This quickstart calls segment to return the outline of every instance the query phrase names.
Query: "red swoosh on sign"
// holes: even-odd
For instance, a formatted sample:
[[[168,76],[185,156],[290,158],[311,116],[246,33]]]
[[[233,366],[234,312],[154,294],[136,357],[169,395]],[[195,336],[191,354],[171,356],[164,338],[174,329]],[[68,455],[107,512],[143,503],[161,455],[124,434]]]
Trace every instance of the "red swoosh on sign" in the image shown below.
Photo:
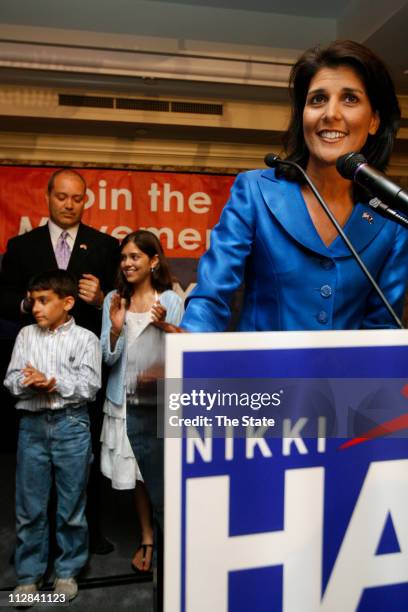
[[[381,424],[380,425],[369,430],[366,433],[359,437],[354,438],[340,445],[339,450],[342,450],[376,438],[386,436],[398,431],[408,428],[408,413]]]

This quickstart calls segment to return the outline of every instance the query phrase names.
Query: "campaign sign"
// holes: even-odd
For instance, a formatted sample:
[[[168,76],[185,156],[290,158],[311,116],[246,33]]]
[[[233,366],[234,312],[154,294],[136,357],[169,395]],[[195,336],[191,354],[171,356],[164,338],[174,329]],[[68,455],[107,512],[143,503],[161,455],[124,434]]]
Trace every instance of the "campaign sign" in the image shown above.
[[[343,380],[345,388],[351,380],[396,380],[402,404],[407,403],[406,413],[390,414],[382,422],[371,418],[370,405],[348,392],[346,404],[335,404],[338,417],[351,416],[347,437],[326,428],[327,404],[322,400],[322,409],[295,415],[285,405],[285,384],[269,396],[280,404],[274,407],[276,420],[284,419],[280,435],[267,435],[268,426],[256,420],[248,428],[248,436],[234,435],[234,426],[228,421],[228,436],[213,436],[209,419],[203,427],[187,426],[183,436],[171,436],[165,427],[165,612],[406,612],[408,608],[408,397],[408,335],[406,331],[382,331],[192,334],[168,335],[166,349],[166,377],[171,388],[174,412],[189,399],[202,404],[208,417],[214,407],[210,394],[199,393],[197,381],[232,379],[251,379],[255,389],[257,379],[286,379]],[[376,395],[375,414],[388,415],[378,405],[381,389]],[[174,392],[175,381],[179,381],[179,394]],[[194,395],[188,382],[194,379]],[[387,389],[384,398],[392,397]]]

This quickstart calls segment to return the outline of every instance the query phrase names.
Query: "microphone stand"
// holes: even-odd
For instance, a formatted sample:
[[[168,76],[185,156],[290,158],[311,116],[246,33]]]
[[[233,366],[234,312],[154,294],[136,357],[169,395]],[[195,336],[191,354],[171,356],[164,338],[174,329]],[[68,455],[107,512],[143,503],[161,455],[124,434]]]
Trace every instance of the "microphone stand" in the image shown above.
[[[378,198],[372,198],[367,204],[376,211],[383,216],[388,218],[408,229],[408,219],[397,211],[390,207],[384,203]]]
[[[404,327],[380,288],[363,262],[349,239],[325,202],[312,181],[302,167],[296,163],[288,160],[281,160],[280,157],[273,155],[266,155],[265,160],[266,165],[273,167],[279,164],[288,165],[296,168],[302,175],[318,201],[352,254],[361,269],[381,300],[394,321],[400,329],[404,329]]]

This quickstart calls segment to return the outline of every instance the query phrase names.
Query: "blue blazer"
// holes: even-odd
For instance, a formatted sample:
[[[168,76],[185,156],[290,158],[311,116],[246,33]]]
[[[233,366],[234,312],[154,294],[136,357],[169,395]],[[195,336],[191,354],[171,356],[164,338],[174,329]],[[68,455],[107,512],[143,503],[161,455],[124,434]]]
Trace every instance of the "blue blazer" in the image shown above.
[[[256,170],[238,175],[231,190],[231,196],[223,210],[219,222],[212,232],[210,248],[200,261],[198,272],[198,283],[188,298],[186,311],[181,326],[193,332],[226,330],[230,319],[230,303],[233,293],[245,282],[244,300],[238,327],[242,331],[349,329],[395,327],[394,322],[339,236],[327,248],[320,238],[309,215],[299,184],[276,178],[274,170]],[[367,206],[357,203],[343,229],[397,313],[401,316],[408,275],[408,232],[400,226],[383,218]]]

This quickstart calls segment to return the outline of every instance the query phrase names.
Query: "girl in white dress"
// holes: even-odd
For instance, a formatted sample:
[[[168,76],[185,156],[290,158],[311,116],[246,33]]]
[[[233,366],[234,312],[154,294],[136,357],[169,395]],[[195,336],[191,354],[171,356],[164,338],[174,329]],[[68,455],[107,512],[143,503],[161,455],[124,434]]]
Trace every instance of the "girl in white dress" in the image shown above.
[[[113,489],[135,489],[136,512],[140,523],[141,541],[132,561],[134,571],[151,571],[153,550],[153,528],[151,504],[160,527],[162,527],[163,504],[162,441],[157,438],[156,427],[156,403],[155,381],[163,375],[164,355],[164,332],[154,324],[164,322],[178,325],[183,311],[181,298],[173,291],[170,274],[160,243],[154,234],[145,230],[140,230],[127,236],[122,242],[120,267],[118,275],[117,289],[105,297],[101,341],[104,360],[111,368],[107,388],[102,432],[101,469],[104,475],[111,479]]]

